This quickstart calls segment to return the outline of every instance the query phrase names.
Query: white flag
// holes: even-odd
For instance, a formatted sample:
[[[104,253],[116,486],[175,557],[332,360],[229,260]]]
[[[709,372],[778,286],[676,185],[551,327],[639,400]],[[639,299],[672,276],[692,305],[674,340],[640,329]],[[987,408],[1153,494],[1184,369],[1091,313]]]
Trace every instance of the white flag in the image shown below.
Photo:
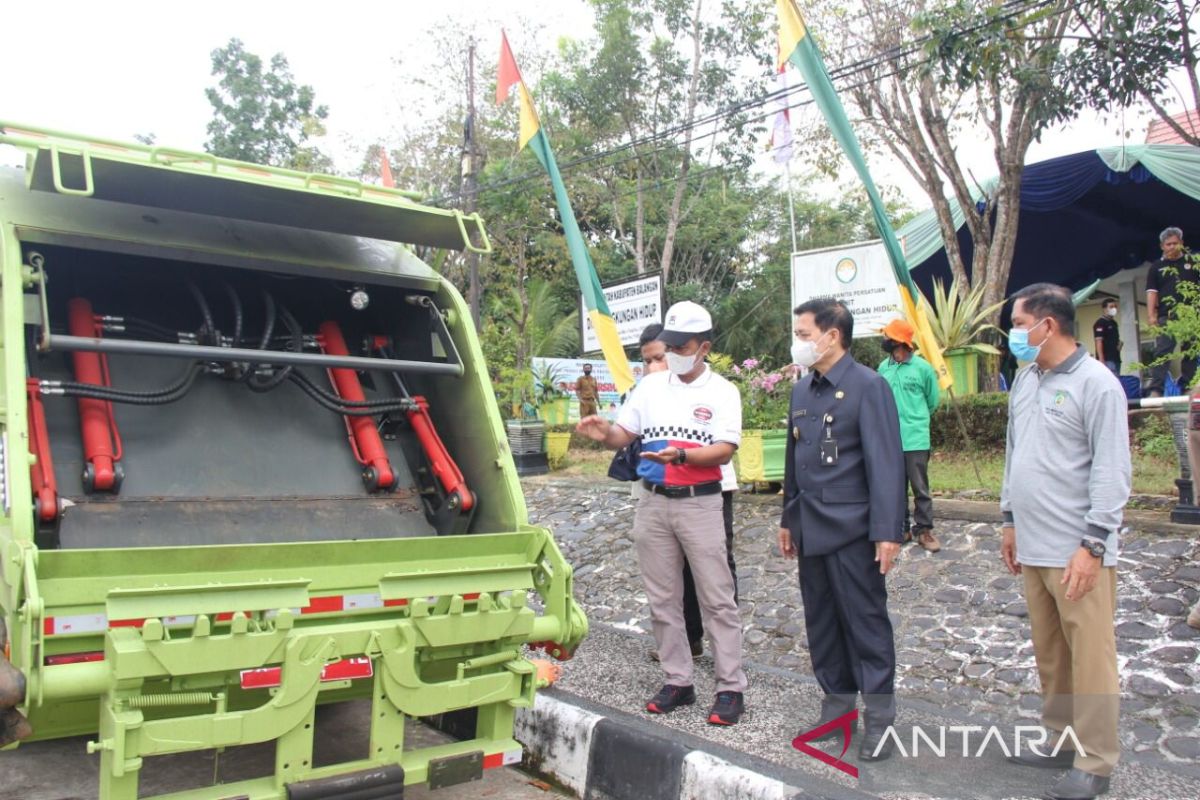
[[[787,73],[782,65],[775,80],[776,104],[778,110],[775,116],[771,138],[771,148],[774,160],[778,163],[786,163],[791,160],[793,152],[793,136],[790,123]]]

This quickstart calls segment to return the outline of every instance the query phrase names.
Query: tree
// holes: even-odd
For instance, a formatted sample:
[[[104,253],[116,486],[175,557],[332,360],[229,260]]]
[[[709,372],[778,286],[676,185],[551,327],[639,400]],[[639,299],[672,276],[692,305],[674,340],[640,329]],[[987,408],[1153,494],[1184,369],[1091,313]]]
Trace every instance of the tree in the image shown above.
[[[702,0],[594,0],[596,43],[578,44],[566,51],[567,74],[546,77],[559,101],[562,118],[573,133],[592,139],[594,149],[622,147],[629,152],[597,176],[596,194],[609,208],[599,210],[613,226],[618,251],[628,255],[637,274],[657,267],[669,282],[682,230],[696,210],[696,200],[708,183],[722,180],[724,169],[745,169],[750,165],[754,131],[745,113],[731,111],[762,92],[772,51],[769,22],[763,7],[753,4],[722,3],[717,11],[706,7]],[[701,138],[697,122],[728,111],[728,118],[715,117]],[[757,62],[762,69],[749,72],[744,67]]]
[[[991,305],[1005,295],[1017,233],[1022,173],[1027,148],[1052,120],[1046,109],[1054,89],[1051,74],[1069,18],[1066,0],[1030,4],[1026,2],[977,4],[963,0],[865,0],[863,14],[855,18],[827,14],[829,26],[820,28],[827,36],[842,37],[848,62],[860,65],[849,92],[874,135],[873,142],[902,164],[927,193],[937,217],[952,273],[964,290],[977,283],[984,284],[984,305]],[[938,61],[913,45],[914,38],[931,29],[956,31],[977,53],[970,82],[965,75],[944,78]],[[988,137],[996,160],[997,180],[985,184],[959,163],[955,139],[965,132]],[[973,243],[973,258],[968,270],[960,250],[947,188],[961,210]],[[973,27],[978,14],[994,21],[1003,34],[990,37]]]
[[[267,165],[314,171],[329,170],[332,165],[328,158],[316,148],[305,143],[310,139],[324,134],[322,122],[328,115],[327,106],[315,104],[315,90],[309,85],[298,86],[295,82],[286,58],[282,53],[274,54],[267,69],[260,57],[247,51],[240,39],[232,38],[226,46],[212,51],[212,74],[219,78],[217,86],[206,89],[206,95],[214,110],[214,116],[207,128],[206,150],[215,155]]]
[[[1200,79],[1197,74],[1200,43],[1190,29],[1200,7],[1200,2],[1180,0],[1080,0],[1072,8],[1079,35],[1073,36],[1057,75],[1062,101],[1056,110],[1059,118],[1068,118],[1085,105],[1103,112],[1115,107],[1127,108],[1142,100],[1178,135],[1189,144],[1200,146],[1200,128],[1194,123],[1186,125],[1173,118],[1168,108],[1172,100],[1179,100],[1185,108],[1200,109]],[[1183,87],[1178,86],[1171,73],[1177,70],[1181,72]]]

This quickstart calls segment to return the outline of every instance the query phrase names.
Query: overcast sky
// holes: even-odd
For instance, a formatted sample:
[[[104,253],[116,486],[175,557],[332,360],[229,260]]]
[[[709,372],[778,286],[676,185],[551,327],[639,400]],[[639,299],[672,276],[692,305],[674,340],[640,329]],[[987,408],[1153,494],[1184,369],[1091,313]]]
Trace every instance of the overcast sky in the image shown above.
[[[472,25],[479,31],[496,31],[481,42],[480,60],[494,60],[501,24],[513,30],[525,15],[543,23],[542,44],[551,48],[560,36],[585,37],[591,33],[591,12],[584,0],[458,0],[371,2],[348,0],[333,3],[230,0],[86,3],[67,0],[48,6],[11,3],[3,16],[6,34],[0,57],[0,119],[127,141],[135,134],[155,134],[160,145],[201,150],[211,109],[203,90],[212,84],[210,52],[236,36],[248,50],[266,58],[279,51],[286,55],[297,82],[313,85],[319,102],[330,106],[328,148],[340,169],[355,168],[357,155],[346,143],[384,141],[406,115],[420,113],[406,84],[415,72],[436,80],[430,32],[444,26]],[[1091,115],[1068,129],[1052,132],[1030,149],[1028,162],[1120,142],[1120,117],[1104,123]],[[897,187],[915,208],[926,206],[923,196],[905,173],[879,159],[873,168],[879,184]],[[959,143],[967,164],[981,180],[995,172],[988,145],[981,139]],[[1126,114],[1131,143],[1144,141],[1146,119]],[[761,169],[775,168],[764,154]]]

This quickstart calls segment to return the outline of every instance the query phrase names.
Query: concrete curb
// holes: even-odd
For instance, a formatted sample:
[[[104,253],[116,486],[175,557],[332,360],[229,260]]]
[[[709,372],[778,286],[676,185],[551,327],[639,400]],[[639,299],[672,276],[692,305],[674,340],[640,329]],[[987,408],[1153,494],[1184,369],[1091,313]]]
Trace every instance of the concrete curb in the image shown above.
[[[738,765],[682,739],[678,734],[666,735],[647,726],[634,726],[623,720],[604,716],[542,691],[537,695],[534,707],[517,712],[516,738],[525,745],[527,765],[584,798],[599,800],[764,800],[789,800],[811,796],[783,781]]]

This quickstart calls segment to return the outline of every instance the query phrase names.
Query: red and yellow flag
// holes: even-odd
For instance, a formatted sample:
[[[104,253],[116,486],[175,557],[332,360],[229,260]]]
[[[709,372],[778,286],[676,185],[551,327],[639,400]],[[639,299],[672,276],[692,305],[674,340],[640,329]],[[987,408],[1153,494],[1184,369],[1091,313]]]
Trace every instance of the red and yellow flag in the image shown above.
[[[589,321],[595,330],[606,362],[618,392],[624,394],[634,385],[633,373],[605,298],[591,257],[573,212],[566,189],[548,140],[533,105],[532,98],[523,80],[506,37],[503,31],[497,74],[496,104],[506,102],[515,87],[519,96],[519,149],[528,145],[548,173],[554,192],[561,222]]]

